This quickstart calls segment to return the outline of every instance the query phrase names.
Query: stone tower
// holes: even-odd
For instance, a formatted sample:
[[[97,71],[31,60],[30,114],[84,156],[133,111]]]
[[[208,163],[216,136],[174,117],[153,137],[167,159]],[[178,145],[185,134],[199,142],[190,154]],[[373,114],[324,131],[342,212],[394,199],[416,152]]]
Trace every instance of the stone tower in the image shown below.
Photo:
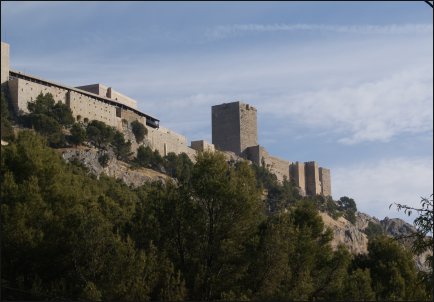
[[[257,110],[253,107],[247,104],[240,102],[234,102],[213,106],[212,107],[212,142],[218,150],[231,151],[238,155],[242,155],[246,148],[258,145],[257,118]]]
[[[306,189],[306,194],[312,196],[318,195],[321,194],[321,188],[320,181],[319,170],[317,162],[313,161],[309,162],[305,162]]]
[[[331,189],[331,182],[330,169],[319,167],[319,178],[321,185],[321,194],[324,196],[332,196]]]

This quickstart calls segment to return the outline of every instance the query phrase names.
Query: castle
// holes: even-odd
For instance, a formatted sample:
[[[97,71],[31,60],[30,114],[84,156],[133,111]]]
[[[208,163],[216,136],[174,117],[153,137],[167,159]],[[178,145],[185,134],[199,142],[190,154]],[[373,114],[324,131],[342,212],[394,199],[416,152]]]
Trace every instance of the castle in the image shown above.
[[[1,83],[2,91],[7,91],[16,115],[28,114],[27,103],[35,100],[40,93],[51,93],[55,100],[68,105],[77,121],[85,123],[92,120],[99,120],[125,133],[130,133],[130,123],[138,119],[149,130],[145,141],[153,150],[157,150],[164,156],[171,152],[178,154],[185,153],[193,160],[197,151],[210,151],[219,150],[223,152],[228,159],[244,158],[258,165],[264,166],[274,173],[279,181],[286,179],[294,182],[299,188],[302,195],[316,195],[331,196],[331,183],[330,170],[318,166],[317,162],[292,162],[269,155],[265,148],[258,144],[257,111],[253,106],[240,102],[235,102],[212,106],[212,144],[204,140],[193,141],[188,145],[186,137],[160,126],[159,120],[138,110],[136,101],[116,91],[112,88],[99,84],[71,87],[20,72],[11,70],[9,66],[9,47],[7,43],[1,42]]]

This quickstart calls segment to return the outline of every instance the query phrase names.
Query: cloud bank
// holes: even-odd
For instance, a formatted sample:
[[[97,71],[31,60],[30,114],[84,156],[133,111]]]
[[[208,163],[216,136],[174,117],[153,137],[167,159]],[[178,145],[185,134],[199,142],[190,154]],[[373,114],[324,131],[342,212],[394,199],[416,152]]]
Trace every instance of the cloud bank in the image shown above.
[[[395,208],[389,209],[389,205],[394,202],[404,204],[415,207],[420,207],[420,203],[421,197],[429,197],[433,192],[433,158],[405,158],[399,157],[395,158],[383,159],[375,161],[363,162],[343,167],[339,167],[332,170],[332,184],[333,196],[337,199],[343,196],[348,196],[355,199],[358,206],[358,210],[375,216],[381,219],[385,217],[399,217],[411,223],[414,221],[415,215],[409,217],[401,213],[397,212]]]
[[[433,32],[433,24],[407,24],[375,25],[337,25],[315,24],[234,24],[232,25],[225,25],[217,26],[208,30],[207,35],[209,39],[222,39],[235,36],[238,36],[249,33],[291,32],[321,32],[344,33],[351,34],[374,35],[382,34],[393,35],[431,33]]]

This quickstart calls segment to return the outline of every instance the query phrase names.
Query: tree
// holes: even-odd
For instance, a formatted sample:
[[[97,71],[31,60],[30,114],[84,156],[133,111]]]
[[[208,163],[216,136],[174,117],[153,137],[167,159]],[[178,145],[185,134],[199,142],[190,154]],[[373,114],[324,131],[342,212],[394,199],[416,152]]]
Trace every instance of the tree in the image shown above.
[[[98,147],[100,148],[104,148],[108,146],[113,141],[116,131],[114,128],[107,125],[103,122],[95,120],[93,120],[87,125],[86,132],[87,138],[92,142]]]
[[[102,167],[107,167],[109,161],[109,157],[107,153],[104,153],[102,154],[98,157],[98,161]]]
[[[149,167],[151,165],[153,157],[153,153],[150,147],[146,146],[147,147],[141,146],[139,146],[139,147],[137,150],[136,162],[141,166],[145,167]]]
[[[70,140],[73,144],[78,145],[82,144],[85,141],[86,137],[86,131],[84,127],[80,124],[76,123],[74,123],[71,128],[70,133],[71,133]]]
[[[132,154],[131,149],[131,143],[130,141],[126,142],[123,133],[117,131],[114,135],[112,145],[117,158],[118,159],[125,161],[127,161],[131,155]]]
[[[136,120],[131,123],[132,131],[135,137],[137,143],[138,143],[142,142],[145,136],[147,135],[148,131],[146,127],[141,123],[138,121]]]
[[[428,255],[426,259],[427,265],[429,269],[428,273],[424,274],[423,278],[431,292],[431,296],[434,296],[433,287],[433,244],[434,246],[433,237],[434,220],[433,213],[433,194],[428,198],[421,198],[421,206],[418,208],[396,203],[395,204],[398,211],[404,210],[403,211],[410,216],[415,211],[418,215],[413,222],[416,228],[416,232],[410,235],[414,240],[412,246],[414,252],[419,255],[428,252]],[[392,203],[389,208],[393,205]]]
[[[368,246],[368,253],[367,257],[359,257],[357,268],[365,269],[369,269],[372,280],[372,287],[375,292],[376,300],[424,300],[428,298],[425,290],[418,279],[418,276],[411,252],[407,250],[392,238],[384,236],[379,236],[369,241]]]
[[[355,213],[357,212],[357,208],[356,203],[353,199],[346,196],[340,198],[337,202],[339,206],[340,210],[344,211],[345,212],[344,217],[349,221],[355,225],[356,219]]]
[[[1,138],[4,139],[9,140],[13,138],[14,137],[13,132],[12,126],[11,124],[9,110],[8,104],[4,95],[2,91],[1,94]]]
[[[69,107],[61,102],[60,101],[56,103],[51,93],[44,94],[41,92],[38,96],[34,102],[28,102],[28,108],[31,114],[41,114],[45,115],[54,119],[61,125],[67,127],[71,126],[75,120]]]

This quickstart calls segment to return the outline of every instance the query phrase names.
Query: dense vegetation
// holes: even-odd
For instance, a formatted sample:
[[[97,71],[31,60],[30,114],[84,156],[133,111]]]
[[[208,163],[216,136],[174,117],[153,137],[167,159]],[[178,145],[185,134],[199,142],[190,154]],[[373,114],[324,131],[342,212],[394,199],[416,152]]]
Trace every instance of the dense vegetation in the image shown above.
[[[393,240],[377,234],[369,243],[367,255],[353,256],[341,245],[335,252],[331,246],[332,233],[324,225],[317,209],[325,209],[350,216],[356,205],[349,199],[342,199],[339,204],[328,198],[302,198],[293,184],[287,181],[281,184],[264,167],[250,166],[245,162],[227,162],[221,153],[199,153],[194,165],[185,154],[162,156],[143,146],[134,161],[138,164],[164,170],[174,180],[150,183],[134,189],[115,179],[103,176],[97,179],[78,164],[64,162],[48,145],[53,145],[51,133],[24,130],[6,146],[2,146],[0,167],[1,177],[1,277],[2,299],[17,300],[218,300],[429,300],[433,286],[426,282],[416,270],[410,253]],[[104,124],[90,122],[75,132],[103,148],[115,148],[127,142]],[[63,128],[68,119],[59,119],[40,109],[30,113],[45,115]]]

